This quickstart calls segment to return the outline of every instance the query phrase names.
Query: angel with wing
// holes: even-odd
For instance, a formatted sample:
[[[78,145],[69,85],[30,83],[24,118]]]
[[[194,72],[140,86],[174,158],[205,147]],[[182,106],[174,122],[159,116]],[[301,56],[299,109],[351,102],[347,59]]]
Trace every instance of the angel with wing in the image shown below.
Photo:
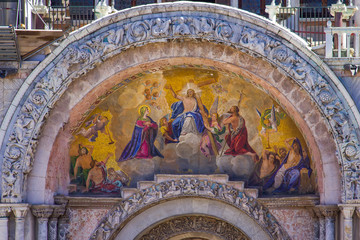
[[[209,124],[205,124],[205,129],[206,127],[207,131],[202,137],[200,147],[201,152],[207,157],[211,155],[216,155],[216,153],[214,152],[210,137],[209,135],[211,134],[213,135],[216,149],[217,153],[221,148],[221,143],[224,139],[221,139],[220,135],[224,134],[226,129],[221,123],[221,119],[217,113],[218,103],[219,98],[217,97],[214,102],[210,110],[210,114],[211,118],[208,120]]]
[[[109,131],[107,128],[108,122],[109,124],[109,119],[105,116],[100,115],[102,114],[95,114],[85,123],[85,127],[88,127],[88,129],[84,128],[80,130],[78,134],[84,136],[84,137],[89,139],[90,142],[95,142],[97,137],[98,137],[99,131],[109,136],[110,141],[109,144],[113,144],[114,142],[111,138]]]

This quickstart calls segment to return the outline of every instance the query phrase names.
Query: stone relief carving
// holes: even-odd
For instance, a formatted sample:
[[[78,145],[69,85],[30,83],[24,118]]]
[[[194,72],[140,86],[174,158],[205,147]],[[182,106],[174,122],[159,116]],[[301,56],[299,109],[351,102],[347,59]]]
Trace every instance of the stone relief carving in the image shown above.
[[[109,239],[112,235],[125,220],[130,217],[144,206],[158,202],[164,199],[168,199],[177,198],[183,196],[199,196],[224,201],[240,209],[260,224],[260,226],[268,232],[270,237],[277,240],[284,239],[290,239],[287,233],[282,228],[276,220],[267,209],[260,204],[252,197],[248,196],[244,193],[228,185],[206,180],[201,180],[194,178],[186,178],[184,179],[168,181],[156,184],[146,189],[139,191],[123,201],[113,208],[101,222],[92,235],[90,239]],[[228,240],[233,238],[224,238]]]
[[[196,232],[205,232],[220,237],[221,239],[234,240],[246,240],[251,238],[247,236],[240,230],[230,224],[220,220],[211,217],[203,216],[191,216],[189,217],[179,217],[160,224],[152,228],[150,231],[139,238],[141,240],[149,240],[154,239],[163,240],[183,234],[187,233]]]
[[[51,108],[74,79],[88,72],[98,64],[110,57],[121,52],[134,45],[165,41],[166,39],[187,38],[195,39],[200,38],[210,41],[234,46],[242,51],[254,53],[266,59],[276,65],[308,91],[328,118],[339,147],[338,151],[339,161],[345,170],[352,164],[356,164],[356,177],[360,179],[359,142],[352,119],[349,115],[350,108],[338,99],[333,88],[310,63],[284,44],[280,40],[247,26],[243,26],[241,21],[227,17],[223,21],[219,15],[200,18],[198,12],[189,12],[187,17],[179,11],[178,16],[166,17],[154,17],[147,15],[144,20],[132,22],[130,18],[121,24],[117,23],[108,26],[109,30],[104,33],[95,32],[84,38],[68,45],[60,56],[39,74],[35,80],[36,84],[22,105],[21,109],[9,130],[9,140],[3,145],[6,149],[3,163],[2,202],[21,202],[24,189],[24,173],[31,171],[34,153],[42,126]],[[344,173],[344,188],[343,201],[354,199],[353,188],[349,187],[354,182],[348,173]]]

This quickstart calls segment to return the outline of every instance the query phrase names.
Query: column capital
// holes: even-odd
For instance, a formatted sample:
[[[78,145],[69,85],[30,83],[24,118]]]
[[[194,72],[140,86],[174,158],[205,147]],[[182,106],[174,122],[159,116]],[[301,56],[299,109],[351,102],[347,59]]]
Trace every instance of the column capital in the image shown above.
[[[1,205],[0,203],[0,218],[6,218],[10,215],[11,211],[11,207],[10,206],[6,204],[7,205]]]
[[[12,205],[11,208],[15,216],[15,218],[24,218],[26,215],[30,207],[30,205],[28,204],[14,204],[16,205]]]
[[[329,218],[329,217],[331,218],[336,216],[339,211],[339,209],[337,205],[319,205],[315,207],[318,207],[321,213],[324,217]]]
[[[38,218],[49,218],[53,213],[54,209],[52,205],[33,205],[31,209],[32,212],[34,216],[36,216]]]
[[[320,219],[325,217],[324,216],[323,214],[322,214],[320,209],[319,206],[315,206],[311,208],[315,216]]]
[[[65,207],[62,205],[55,205],[51,206],[53,207],[53,212],[51,216],[49,217],[54,218],[58,218],[63,215],[64,215],[65,211]]]
[[[338,205],[340,210],[341,210],[343,214],[345,219],[349,219],[352,218],[354,212],[356,208],[354,205],[340,204]]]
[[[357,206],[355,209],[355,213],[356,213],[358,218],[360,218],[360,206]]]

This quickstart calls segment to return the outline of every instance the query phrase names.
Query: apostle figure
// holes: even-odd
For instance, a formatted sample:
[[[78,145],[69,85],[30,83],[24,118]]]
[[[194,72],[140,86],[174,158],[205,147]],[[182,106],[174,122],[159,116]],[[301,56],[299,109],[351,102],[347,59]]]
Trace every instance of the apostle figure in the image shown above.
[[[199,106],[198,102],[202,102],[198,100],[194,90],[188,88],[186,96],[181,96],[175,93],[171,85],[168,87],[174,97],[181,101],[176,102],[171,105],[172,113],[171,119],[174,119],[172,123],[172,127],[173,133],[175,139],[179,139],[180,135],[185,135],[189,133],[198,134],[204,132],[204,125],[203,118],[201,113],[201,109],[204,109],[204,112],[208,112],[207,111],[204,105]],[[205,115],[206,113],[202,113]]]
[[[107,157],[104,161],[96,162],[95,166],[90,170],[87,179],[86,184],[86,188],[83,192],[105,192],[109,193],[114,192],[120,192],[121,188],[124,185],[120,182],[112,181],[108,178],[108,172],[106,166],[106,164],[109,159],[112,155],[112,153],[109,153]]]
[[[229,147],[225,152],[226,155],[230,155],[234,156],[239,155],[248,155],[252,157],[255,162],[257,159],[257,155],[248,142],[248,136],[244,118],[239,114],[239,106],[232,106],[229,112],[231,115],[227,118],[223,120],[223,124],[228,126],[229,133],[226,137],[226,142]]]
[[[264,184],[268,182],[268,181],[274,173],[275,172],[279,169],[280,163],[280,157],[274,152],[266,150],[263,150],[262,156],[261,156],[259,161],[255,164],[255,168],[252,176],[249,182],[250,187],[251,186],[264,186]]]
[[[300,182],[300,171],[305,168],[308,170],[309,178],[313,170],[310,167],[310,161],[305,151],[303,151],[301,144],[298,138],[290,138],[285,141],[288,148],[290,149],[281,164],[279,168],[271,177],[264,187],[267,192],[280,193],[285,192],[294,192],[299,190]],[[291,140],[292,142],[291,147],[290,144]]]
[[[158,156],[162,158],[164,157],[155,146],[154,143],[157,135],[158,127],[157,123],[152,120],[148,115],[150,114],[150,107],[144,105],[139,108],[139,117],[136,122],[131,141],[127,144],[118,161],[119,162],[134,158],[138,158],[147,159],[152,158]]]

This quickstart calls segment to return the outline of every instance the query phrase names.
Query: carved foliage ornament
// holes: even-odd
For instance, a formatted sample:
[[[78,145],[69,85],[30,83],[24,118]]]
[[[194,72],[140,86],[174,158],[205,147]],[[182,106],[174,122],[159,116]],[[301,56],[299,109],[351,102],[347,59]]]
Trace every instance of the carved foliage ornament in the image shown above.
[[[224,201],[240,209],[253,219],[274,239],[291,239],[286,232],[279,224],[267,209],[260,204],[252,197],[247,196],[245,193],[227,185],[205,180],[201,180],[194,178],[187,178],[185,179],[175,180],[159,183],[141,191],[124,200],[109,212],[105,218],[100,223],[92,235],[90,239],[109,239],[118,229],[121,224],[139,210],[147,205],[149,206],[154,203],[168,199],[178,198],[182,196],[199,196]],[[232,238],[224,238],[227,239],[234,239]]]
[[[36,147],[41,128],[52,107],[74,79],[86,73],[103,61],[133,46],[140,46],[148,43],[161,42],[170,39],[203,39],[209,41],[233,46],[243,51],[263,58],[280,68],[300,85],[308,91],[328,119],[339,147],[339,162],[343,167],[344,186],[343,201],[354,199],[353,188],[353,181],[349,174],[351,165],[356,165],[356,176],[360,178],[360,151],[359,140],[356,135],[354,124],[348,114],[352,114],[346,102],[339,99],[333,88],[318,72],[315,68],[293,50],[289,48],[277,39],[245,25],[250,25],[237,19],[232,19],[217,14],[207,17],[199,17],[199,13],[190,11],[186,17],[183,12],[178,12],[178,16],[157,18],[152,15],[144,15],[144,20],[136,21],[129,19],[108,26],[107,32],[99,30],[78,41],[69,44],[61,54],[36,77],[35,84],[30,95],[26,96],[16,120],[9,129],[9,140],[2,146],[6,146],[2,170],[2,202],[21,202],[25,191],[25,179],[23,175],[31,171]]]
[[[222,239],[231,240],[246,240],[250,239],[243,232],[232,225],[228,223],[211,217],[203,216],[186,216],[182,217],[179,217],[160,224],[154,227],[147,233],[140,237],[139,240],[154,240],[152,239],[165,240],[185,233],[200,232],[204,232],[213,235],[217,236]]]

